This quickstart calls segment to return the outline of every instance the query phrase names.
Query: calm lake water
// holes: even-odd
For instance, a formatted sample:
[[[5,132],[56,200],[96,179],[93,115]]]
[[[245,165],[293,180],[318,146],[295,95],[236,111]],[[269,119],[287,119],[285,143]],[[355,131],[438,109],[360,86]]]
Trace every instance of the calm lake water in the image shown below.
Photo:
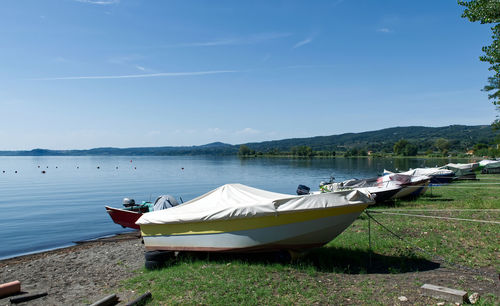
[[[113,223],[103,206],[121,207],[123,197],[132,197],[138,202],[145,200],[154,200],[158,195],[169,194],[186,201],[226,183],[239,183],[276,192],[294,194],[298,184],[304,184],[316,190],[320,181],[329,179],[332,174],[337,180],[371,177],[381,173],[383,169],[404,171],[411,167],[442,165],[452,160],[359,158],[313,159],[286,159],[272,158],[240,159],[236,157],[207,157],[203,156],[161,157],[146,156],[142,157],[0,157],[0,259],[71,245],[75,241],[90,239],[128,231]]]

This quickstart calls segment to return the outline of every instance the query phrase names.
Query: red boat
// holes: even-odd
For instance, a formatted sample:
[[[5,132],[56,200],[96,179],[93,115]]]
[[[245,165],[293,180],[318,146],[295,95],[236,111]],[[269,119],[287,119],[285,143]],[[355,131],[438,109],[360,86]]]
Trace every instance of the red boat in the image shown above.
[[[134,199],[124,198],[123,203],[124,208],[120,209],[107,206],[104,207],[112,219],[114,223],[118,224],[125,228],[126,227],[135,229],[139,230],[141,228],[134,223],[145,213],[155,210],[164,209],[172,207],[179,205],[176,199],[169,195],[163,195],[158,197],[154,203],[148,201],[144,201],[140,204],[135,203]]]
[[[140,227],[134,223],[142,216],[143,213],[148,211],[141,212],[139,209],[139,211],[135,211],[123,209],[113,208],[114,207],[105,206],[106,210],[114,222],[122,226],[123,227],[127,227],[135,229],[140,229]]]

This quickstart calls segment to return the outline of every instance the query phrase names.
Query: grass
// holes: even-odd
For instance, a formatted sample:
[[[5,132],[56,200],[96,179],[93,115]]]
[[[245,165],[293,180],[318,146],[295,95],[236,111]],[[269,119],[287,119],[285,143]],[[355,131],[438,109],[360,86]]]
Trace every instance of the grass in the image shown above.
[[[124,289],[139,292],[151,291],[154,298],[151,303],[156,305],[171,304],[339,304],[399,304],[398,295],[407,295],[412,303],[430,304],[437,301],[420,297],[418,289],[427,279],[451,278],[434,271],[442,264],[440,257],[453,264],[452,268],[462,269],[458,265],[477,270],[500,273],[500,225],[462,221],[429,219],[371,213],[377,220],[402,237],[404,241],[394,237],[371,220],[372,253],[368,246],[368,218],[364,213],[342,234],[324,247],[313,250],[292,263],[282,263],[275,254],[232,255],[218,254],[200,254],[180,257],[173,265],[157,271],[139,270],[136,276],[124,282]],[[404,209],[407,213],[444,216],[458,218],[500,221],[500,184],[500,175],[482,175],[479,181],[456,182],[447,186],[434,187],[416,201],[398,201],[392,206],[370,208],[374,211],[396,211]],[[457,277],[453,288],[468,290],[476,284],[496,286],[496,281],[478,272],[469,278]],[[480,305],[489,305],[499,303],[499,296],[489,293],[481,297]],[[427,251],[421,253],[415,246]],[[446,209],[450,211],[430,211]]]

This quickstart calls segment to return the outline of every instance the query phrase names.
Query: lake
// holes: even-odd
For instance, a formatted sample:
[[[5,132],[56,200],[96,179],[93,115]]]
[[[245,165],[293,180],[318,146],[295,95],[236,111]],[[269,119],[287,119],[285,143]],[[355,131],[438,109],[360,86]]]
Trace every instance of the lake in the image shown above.
[[[234,157],[178,156],[158,157],[154,156],[128,157],[119,156],[51,157],[0,157],[0,246],[0,259],[72,245],[76,241],[91,239],[128,231],[113,223],[103,205],[122,207],[122,198],[127,197],[133,198],[138,202],[155,199],[161,194],[169,194],[187,201],[226,183],[240,183],[274,192],[294,194],[298,184],[304,184],[315,190],[321,180],[328,180],[332,174],[338,180],[371,177],[381,173],[383,169],[404,171],[410,168],[440,165],[457,160],[362,158],[302,159],[264,158],[241,159]]]

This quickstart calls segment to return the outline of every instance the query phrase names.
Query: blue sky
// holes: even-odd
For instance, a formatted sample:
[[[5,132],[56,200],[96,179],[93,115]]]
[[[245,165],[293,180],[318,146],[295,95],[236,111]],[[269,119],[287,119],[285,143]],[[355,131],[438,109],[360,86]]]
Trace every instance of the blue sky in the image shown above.
[[[482,46],[490,43],[490,30],[487,25],[473,24],[460,17],[462,10],[454,0],[430,1],[375,1],[371,0],[293,1],[226,1],[48,0],[42,1],[3,0],[0,15],[0,150],[43,148],[58,149],[79,149],[108,146],[120,147],[196,145],[219,141],[235,144],[246,142],[366,131],[396,126],[443,126],[453,124],[490,124],[495,118],[496,110],[481,90],[489,76],[488,65],[479,61]]]

